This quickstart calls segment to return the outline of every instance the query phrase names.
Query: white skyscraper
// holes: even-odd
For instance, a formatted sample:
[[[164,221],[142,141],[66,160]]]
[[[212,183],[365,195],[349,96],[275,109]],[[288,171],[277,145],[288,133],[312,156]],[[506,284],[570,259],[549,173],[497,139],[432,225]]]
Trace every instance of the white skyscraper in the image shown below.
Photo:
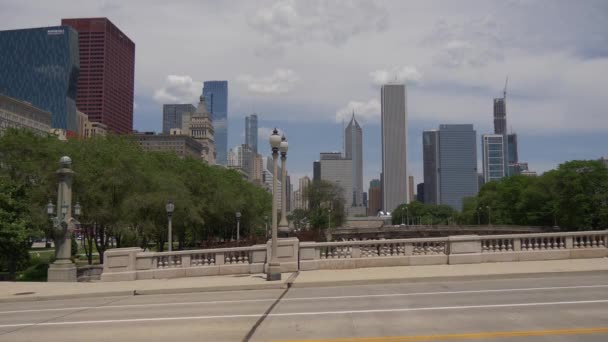
[[[407,174],[407,122],[406,99],[406,88],[404,84],[388,84],[381,87],[381,115],[382,137],[382,162],[383,182],[382,187],[383,195],[383,210],[391,212],[400,205],[404,203],[408,203]]]

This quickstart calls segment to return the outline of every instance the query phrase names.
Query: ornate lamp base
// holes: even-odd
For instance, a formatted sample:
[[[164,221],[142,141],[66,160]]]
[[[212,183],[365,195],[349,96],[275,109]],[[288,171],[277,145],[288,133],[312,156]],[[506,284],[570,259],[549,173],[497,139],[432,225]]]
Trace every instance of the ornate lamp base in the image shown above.
[[[77,282],[77,270],[76,265],[69,260],[58,260],[50,265],[48,271],[47,282]]]

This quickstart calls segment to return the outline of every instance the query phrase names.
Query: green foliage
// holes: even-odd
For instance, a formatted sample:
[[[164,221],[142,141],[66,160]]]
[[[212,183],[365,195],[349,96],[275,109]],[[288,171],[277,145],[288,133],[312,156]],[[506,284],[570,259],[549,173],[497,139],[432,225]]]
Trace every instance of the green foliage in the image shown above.
[[[72,139],[66,142],[50,137],[40,137],[26,131],[8,130],[0,139],[0,171],[2,191],[0,202],[1,227],[3,236],[21,246],[32,239],[49,233],[50,227],[45,208],[47,201],[56,197],[58,159],[65,154],[72,158],[75,175],[73,183],[73,198],[82,204],[83,215],[80,219],[103,261],[103,254],[114,238],[118,247],[158,245],[165,246],[167,238],[167,223],[166,202],[171,200],[176,204],[173,219],[173,241],[178,242],[180,248],[196,247],[205,241],[226,239],[236,235],[236,210],[241,212],[241,237],[265,232],[264,215],[269,216],[272,198],[265,190],[246,181],[236,172],[219,167],[210,166],[201,161],[190,158],[182,159],[171,153],[143,152],[137,144],[128,137],[116,136],[98,137],[86,140]],[[3,254],[2,264],[7,264],[3,255],[14,255],[15,246],[3,243],[0,249],[12,251]]]
[[[465,201],[461,217],[464,222],[472,224],[481,223],[503,224],[549,226],[558,226],[562,228],[579,230],[592,229],[605,229],[608,225],[608,170],[599,161],[571,161],[560,165],[556,170],[549,171],[538,177],[514,176],[505,178],[497,182],[491,182],[484,185],[478,195]]]
[[[341,225],[346,218],[344,205],[343,190],[339,185],[326,181],[317,181],[309,185],[303,196],[308,200],[309,208],[305,216],[311,228],[319,228],[324,229],[330,227],[337,227]]]

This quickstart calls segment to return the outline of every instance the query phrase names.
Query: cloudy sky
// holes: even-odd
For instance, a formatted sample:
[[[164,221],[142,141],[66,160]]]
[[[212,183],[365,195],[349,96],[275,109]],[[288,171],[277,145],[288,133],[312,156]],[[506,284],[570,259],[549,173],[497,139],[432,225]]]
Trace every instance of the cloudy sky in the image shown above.
[[[519,134],[519,157],[540,173],[570,159],[595,159],[608,154],[608,113],[606,109],[608,70],[608,0],[527,1],[521,0],[483,1],[363,1],[354,0],[182,1],[151,0],[139,1],[18,1],[0,0],[0,29],[10,29],[59,25],[61,18],[104,16],[109,18],[136,43],[135,129],[160,131],[162,119],[162,103],[197,101],[204,80],[229,80],[229,146],[243,143],[244,116],[256,111],[260,118],[260,147],[265,154],[267,133],[273,125],[282,128],[290,140],[288,167],[294,176],[312,175],[312,163],[321,151],[340,151],[342,120],[349,118],[353,109],[363,127],[364,153],[364,182],[380,174],[380,84],[395,80],[407,83],[409,130],[409,169],[418,184],[422,179],[421,130],[434,128],[443,123],[473,123],[478,134],[491,132],[493,97],[500,97],[508,74],[507,115],[509,129]]]

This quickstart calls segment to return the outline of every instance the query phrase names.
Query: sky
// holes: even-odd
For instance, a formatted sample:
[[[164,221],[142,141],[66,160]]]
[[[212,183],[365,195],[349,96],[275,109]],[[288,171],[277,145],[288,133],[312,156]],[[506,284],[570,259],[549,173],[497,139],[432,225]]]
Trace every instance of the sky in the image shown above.
[[[608,114],[606,108],[608,69],[608,1],[580,0],[531,1],[517,0],[487,1],[401,1],[325,0],[188,1],[132,0],[128,1],[56,0],[51,2],[24,0],[0,0],[0,30],[59,25],[62,18],[107,17],[136,43],[134,130],[161,131],[163,103],[196,103],[205,80],[229,80],[228,139],[229,147],[244,143],[244,117],[255,112],[259,117],[259,153],[268,154],[267,137],[274,126],[285,132],[290,144],[287,165],[296,188],[298,178],[305,175],[312,177],[312,164],[321,152],[342,150],[342,122],[349,119],[353,110],[363,129],[364,187],[381,173],[380,108],[380,86],[389,81],[405,82],[407,88],[408,142],[408,169],[417,183],[422,181],[422,131],[451,123],[472,123],[479,135],[493,132],[493,98],[502,96],[507,75],[507,126],[519,137],[519,160],[528,162],[531,169],[541,173],[571,159],[594,159],[608,155]]]

